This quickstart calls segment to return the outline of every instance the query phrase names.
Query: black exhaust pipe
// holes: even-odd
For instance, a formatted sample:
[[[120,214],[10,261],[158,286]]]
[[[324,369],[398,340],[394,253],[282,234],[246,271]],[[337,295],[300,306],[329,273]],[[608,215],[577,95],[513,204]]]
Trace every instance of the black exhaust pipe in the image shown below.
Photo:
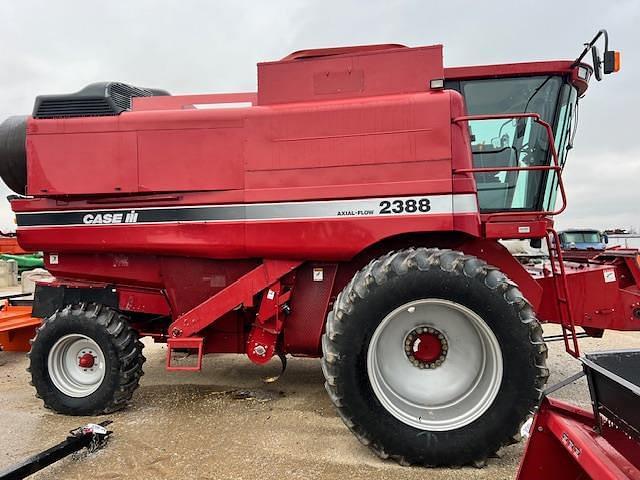
[[[0,176],[6,185],[15,192],[21,195],[25,195],[27,182],[26,153],[26,138],[27,116],[13,116],[6,119],[0,126]]]

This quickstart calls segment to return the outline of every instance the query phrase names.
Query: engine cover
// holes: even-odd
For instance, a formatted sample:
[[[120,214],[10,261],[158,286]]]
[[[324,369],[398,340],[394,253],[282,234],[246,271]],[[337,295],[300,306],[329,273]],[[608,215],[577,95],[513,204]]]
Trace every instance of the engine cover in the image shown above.
[[[141,88],[118,82],[97,82],[89,85],[77,92],[70,94],[40,95],[36,99],[32,117],[41,119],[48,118],[61,118],[91,116],[104,116],[117,115],[124,111],[131,110],[132,97],[165,96],[170,94],[164,90]]]

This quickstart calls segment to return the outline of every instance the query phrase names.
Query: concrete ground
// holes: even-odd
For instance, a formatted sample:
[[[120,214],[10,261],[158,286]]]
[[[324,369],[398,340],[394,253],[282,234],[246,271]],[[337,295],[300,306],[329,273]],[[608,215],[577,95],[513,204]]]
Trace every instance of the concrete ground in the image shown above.
[[[314,359],[291,359],[286,373],[277,383],[266,385],[260,379],[278,372],[277,362],[259,368],[240,356],[206,356],[202,373],[168,373],[164,371],[165,346],[146,343],[146,373],[129,409],[101,418],[64,417],[44,409],[28,383],[25,354],[0,352],[0,469],[61,441],[69,430],[85,423],[113,419],[113,437],[107,447],[93,454],[68,457],[31,478],[40,479],[109,479],[142,478],[254,479],[341,478],[376,480],[392,478],[413,479],[505,479],[514,477],[523,447],[519,444],[503,449],[498,458],[492,458],[486,468],[432,469],[401,467],[393,462],[380,460],[359,443],[338,418],[325,393],[319,361]],[[640,333],[607,332],[604,339],[581,341],[583,351],[640,347]],[[550,344],[549,366],[552,373],[549,383],[554,383],[578,371],[581,365],[564,352],[563,343]],[[588,390],[582,380],[558,392],[557,396],[588,407]],[[547,334],[560,332],[556,325],[545,328]]]

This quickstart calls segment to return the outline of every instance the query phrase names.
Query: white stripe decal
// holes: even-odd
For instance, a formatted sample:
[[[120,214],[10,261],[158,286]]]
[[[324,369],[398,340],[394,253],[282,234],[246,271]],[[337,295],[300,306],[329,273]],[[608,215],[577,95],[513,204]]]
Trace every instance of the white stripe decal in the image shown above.
[[[477,203],[475,194],[458,194],[456,195],[444,195],[388,197],[342,200],[267,203],[203,205],[196,206],[155,207],[84,210],[70,210],[18,213],[16,217],[19,228],[35,227],[107,225],[122,224],[147,224],[197,222],[201,223],[218,222],[232,222],[278,220],[292,220],[330,218],[374,217],[395,216],[413,216],[443,214],[478,213]]]
[[[453,214],[472,213],[478,213],[478,206],[477,199],[476,195],[468,194],[460,194],[456,195],[452,195],[453,199]]]

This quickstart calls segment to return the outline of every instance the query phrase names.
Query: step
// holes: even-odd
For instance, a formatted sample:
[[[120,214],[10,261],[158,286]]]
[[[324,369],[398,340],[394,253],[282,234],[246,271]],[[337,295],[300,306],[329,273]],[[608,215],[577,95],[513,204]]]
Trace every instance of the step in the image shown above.
[[[167,350],[166,371],[200,371],[202,366],[204,337],[187,337],[179,338],[169,338],[167,342]],[[172,353],[177,350],[185,351],[184,350],[196,353],[197,357],[196,365],[176,365],[172,363]]]

